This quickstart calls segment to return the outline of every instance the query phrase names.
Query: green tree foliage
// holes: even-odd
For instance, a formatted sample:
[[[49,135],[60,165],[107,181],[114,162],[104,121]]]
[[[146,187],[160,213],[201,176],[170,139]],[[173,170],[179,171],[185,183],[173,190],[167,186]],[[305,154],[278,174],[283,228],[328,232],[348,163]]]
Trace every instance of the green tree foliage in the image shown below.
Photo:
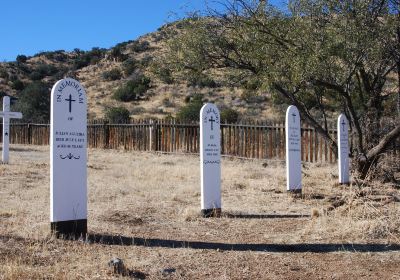
[[[185,106],[181,107],[177,114],[177,119],[181,120],[182,121],[199,121],[200,113],[200,111],[203,105],[203,96],[199,94],[195,94]]]
[[[178,37],[169,43],[170,48],[165,65],[172,65],[172,70],[187,75],[191,73],[202,73],[214,68],[222,71],[233,70],[239,72],[243,80],[259,80],[263,87],[277,94],[287,102],[297,106],[304,120],[314,127],[329,143],[336,154],[337,150],[336,139],[329,134],[327,120],[336,116],[341,111],[347,114],[350,121],[353,135],[357,142],[354,148],[355,163],[361,177],[365,177],[369,169],[400,134],[400,124],[393,120],[396,109],[389,106],[387,89],[389,73],[393,73],[400,58],[400,27],[397,4],[390,0],[292,0],[284,10],[268,5],[266,0],[224,0],[226,11],[216,12],[205,18],[191,17]],[[381,126],[383,120],[386,126]],[[336,113],[330,112],[334,108]]]
[[[42,122],[49,121],[50,113],[50,90],[48,86],[40,81],[36,81],[27,85],[18,95],[18,100],[15,105],[16,109],[22,112],[24,120],[36,122]]]
[[[114,107],[107,109],[105,116],[109,121],[111,123],[125,123],[129,122],[130,118],[130,114],[128,110],[126,108],[122,107]]]
[[[115,99],[120,101],[127,102],[141,99],[150,87],[150,79],[144,75],[140,75],[134,78],[135,79],[130,80],[116,90],[113,96]]]

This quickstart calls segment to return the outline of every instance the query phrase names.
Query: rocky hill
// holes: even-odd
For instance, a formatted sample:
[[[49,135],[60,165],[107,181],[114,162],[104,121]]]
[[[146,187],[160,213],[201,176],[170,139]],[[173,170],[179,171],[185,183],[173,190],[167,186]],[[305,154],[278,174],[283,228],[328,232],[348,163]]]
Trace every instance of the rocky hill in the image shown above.
[[[174,40],[180,28],[180,23],[173,23],[161,27],[155,32],[127,42],[120,43],[109,49],[94,48],[88,52],[77,49],[69,53],[63,50],[42,52],[30,57],[21,54],[17,56],[16,61],[0,63],[0,95],[10,95],[18,98],[31,83],[41,83],[47,86],[49,94],[53,84],[58,80],[64,77],[73,77],[80,81],[87,91],[89,116],[92,119],[103,118],[107,110],[114,107],[123,107],[129,110],[130,116],[134,118],[164,118],[170,116],[175,117],[178,111],[188,103],[193,96],[201,95],[204,101],[215,102],[221,109],[228,108],[233,109],[238,112],[241,119],[249,119],[283,118],[283,108],[272,106],[268,94],[254,90],[229,86],[229,82],[215,73],[207,78],[203,77],[176,77],[163,67],[159,58],[166,54],[168,41]],[[134,93],[129,98],[125,98],[124,93],[133,89]]]

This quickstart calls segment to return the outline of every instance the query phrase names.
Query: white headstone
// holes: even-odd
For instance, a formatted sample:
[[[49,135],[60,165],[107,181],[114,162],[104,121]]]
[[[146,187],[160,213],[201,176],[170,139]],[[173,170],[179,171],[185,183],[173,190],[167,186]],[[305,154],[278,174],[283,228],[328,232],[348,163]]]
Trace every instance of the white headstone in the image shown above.
[[[52,231],[58,235],[74,236],[85,235],[87,230],[87,104],[85,91],[78,81],[68,78],[58,81],[53,87],[51,93],[51,114],[50,137],[50,162],[51,166],[50,181],[50,215]]]
[[[338,118],[337,126],[338,136],[338,159],[339,181],[340,184],[349,184],[349,143],[348,130],[349,126],[348,125],[348,121],[345,115],[341,114]]]
[[[7,164],[9,161],[9,137],[10,131],[9,127],[10,123],[10,119],[13,118],[21,119],[22,117],[22,113],[18,112],[10,112],[10,97],[8,96],[4,96],[3,99],[3,110],[0,114],[0,115],[3,119],[3,128],[2,137],[3,141],[2,154],[2,163]]]
[[[286,130],[286,156],[287,178],[287,190],[293,192],[301,192],[302,187],[301,178],[301,136],[300,115],[298,109],[292,105],[288,107],[286,114],[286,120],[285,124]]]
[[[220,130],[220,115],[219,111],[215,105],[208,103],[201,108],[200,115],[200,154],[201,176],[201,213],[206,217],[214,215],[219,216],[221,209],[221,171]]]

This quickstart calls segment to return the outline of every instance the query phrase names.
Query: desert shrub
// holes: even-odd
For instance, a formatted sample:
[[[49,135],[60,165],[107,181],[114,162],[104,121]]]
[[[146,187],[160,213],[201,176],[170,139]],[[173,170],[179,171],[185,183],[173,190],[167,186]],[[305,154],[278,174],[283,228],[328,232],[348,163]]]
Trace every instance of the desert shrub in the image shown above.
[[[27,85],[18,95],[18,101],[15,106],[17,110],[21,111],[25,120],[30,121],[48,121],[50,114],[50,90],[48,86],[42,82],[37,81]]]
[[[105,114],[106,119],[108,119],[110,123],[125,123],[129,122],[130,117],[130,113],[129,112],[126,108],[122,107],[114,107],[107,109],[107,110]]]
[[[17,79],[13,81],[11,85],[12,88],[19,91],[19,90],[23,90],[24,88],[24,84],[21,80]]]
[[[122,64],[123,71],[125,76],[127,77],[134,73],[134,72],[137,68],[137,61],[135,59],[131,58],[125,60]]]
[[[137,52],[138,53],[143,52],[147,50],[148,50],[150,45],[148,41],[144,40],[145,41],[134,41],[132,42],[130,47],[133,52]]]
[[[91,51],[85,52],[79,50],[75,51],[77,55],[78,55],[73,64],[73,67],[75,70],[80,69],[87,66],[92,64],[96,64],[98,62],[105,56],[106,51],[107,50],[102,48],[94,47]]]
[[[109,71],[104,71],[102,75],[104,80],[108,81],[112,81],[121,79],[122,75],[121,71],[117,68],[114,68]]]
[[[129,57],[123,53],[121,45],[116,45],[118,46],[113,47],[110,52],[110,56],[118,61],[123,61],[127,59]]]
[[[218,86],[216,82],[212,79],[206,75],[202,73],[193,73],[187,76],[187,85],[190,86],[202,88],[206,87],[213,88],[217,87]]]
[[[9,79],[9,75],[7,71],[4,69],[0,69],[0,78],[8,80]]]
[[[27,56],[25,55],[17,55],[16,59],[17,63],[25,63],[27,60]]]
[[[148,55],[144,56],[140,61],[140,65],[143,67],[148,67],[151,63],[153,61],[153,57]]]
[[[30,79],[34,81],[43,79],[43,78],[47,76],[51,76],[57,73],[58,71],[57,67],[53,66],[55,65],[47,64],[41,64],[35,68],[33,72],[29,75]]]
[[[239,113],[235,110],[231,108],[228,108],[221,110],[220,114],[220,118],[222,122],[231,123],[235,123],[238,121],[239,117]]]
[[[181,120],[182,121],[199,121],[200,113],[200,111],[203,105],[203,96],[199,94],[195,94],[191,99],[188,104],[180,108],[180,109],[177,114],[177,119]]]
[[[117,89],[113,96],[115,99],[120,101],[127,102],[135,100],[139,100],[143,95],[150,87],[150,79],[143,75],[139,75],[139,76],[132,80],[130,80],[122,86]]]
[[[167,84],[172,84],[174,81],[171,70],[165,67],[159,67],[155,66],[158,67],[153,70],[153,71],[161,81]]]
[[[29,78],[33,81],[38,81],[44,78],[45,76],[45,75],[37,71],[33,71],[29,76]]]

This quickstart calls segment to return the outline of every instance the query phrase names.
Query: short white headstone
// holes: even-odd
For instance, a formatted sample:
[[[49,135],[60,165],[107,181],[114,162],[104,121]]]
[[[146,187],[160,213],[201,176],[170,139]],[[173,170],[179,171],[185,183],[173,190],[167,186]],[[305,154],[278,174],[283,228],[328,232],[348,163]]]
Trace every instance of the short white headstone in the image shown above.
[[[59,236],[78,237],[86,234],[87,230],[87,104],[85,91],[78,81],[68,78],[58,81],[53,87],[51,93],[51,115],[50,138],[50,161],[51,167],[50,180],[50,215],[52,232]]]
[[[2,137],[3,141],[2,154],[2,163],[4,164],[8,164],[9,162],[9,139],[10,129],[9,127],[11,118],[21,119],[22,117],[22,113],[18,112],[10,112],[10,97],[8,96],[4,96],[3,99],[3,110],[0,114],[0,115],[3,119],[3,128]]]
[[[206,103],[201,109],[200,114],[200,155],[201,177],[201,211],[204,217],[215,216],[219,216],[221,211],[221,170],[220,129],[220,113],[216,106],[210,103]]]
[[[288,107],[286,114],[285,130],[286,132],[286,156],[287,178],[287,191],[294,192],[301,192],[302,186],[301,179],[301,136],[300,115],[298,109],[292,105]]]
[[[339,181],[340,184],[349,184],[349,148],[348,121],[345,115],[341,114],[338,118],[337,126],[338,138],[338,159]]]

